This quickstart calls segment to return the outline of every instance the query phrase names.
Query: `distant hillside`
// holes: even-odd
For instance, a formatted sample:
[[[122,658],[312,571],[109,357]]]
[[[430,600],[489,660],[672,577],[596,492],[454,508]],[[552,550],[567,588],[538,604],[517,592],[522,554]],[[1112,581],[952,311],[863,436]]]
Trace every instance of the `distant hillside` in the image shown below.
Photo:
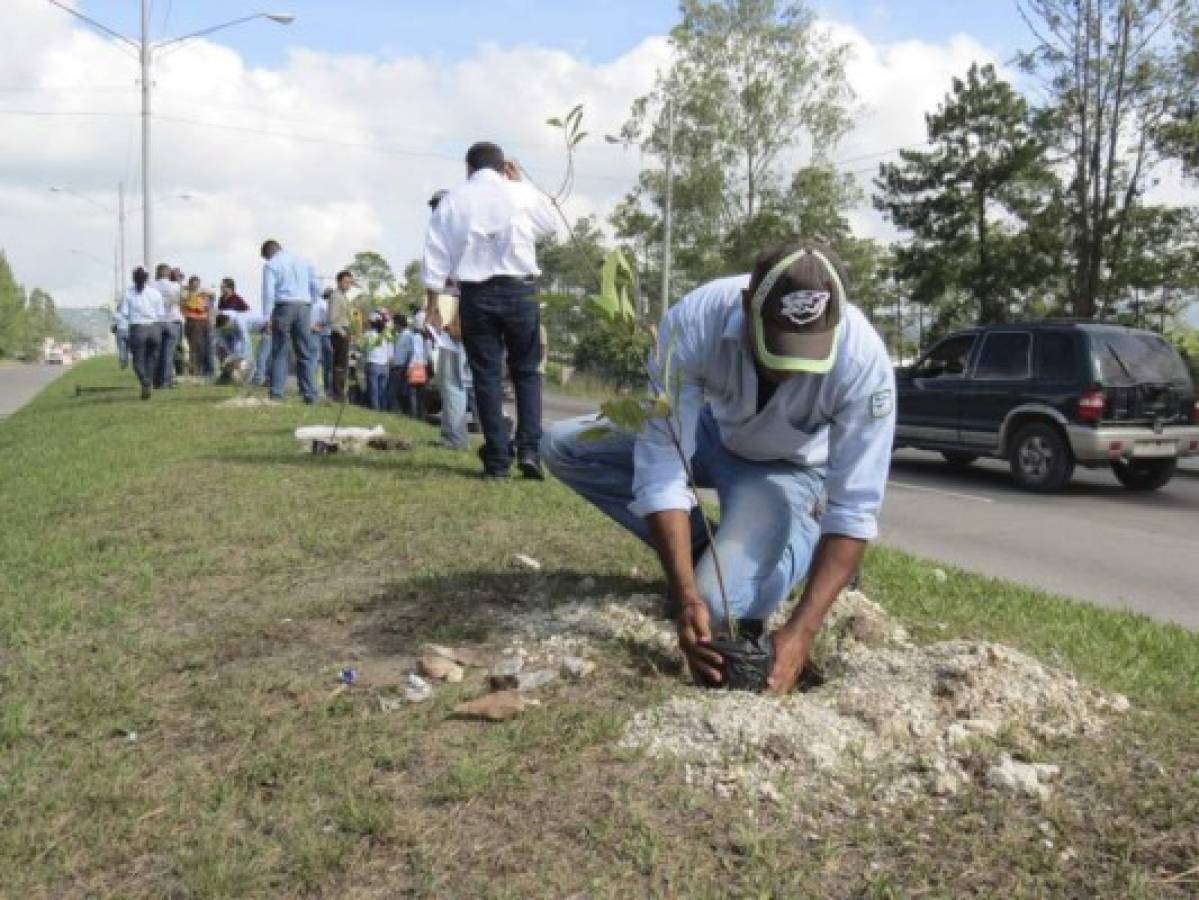
[[[109,338],[112,321],[111,314],[106,308],[71,308],[59,307],[56,311],[60,319],[68,330],[86,339],[102,342]]]

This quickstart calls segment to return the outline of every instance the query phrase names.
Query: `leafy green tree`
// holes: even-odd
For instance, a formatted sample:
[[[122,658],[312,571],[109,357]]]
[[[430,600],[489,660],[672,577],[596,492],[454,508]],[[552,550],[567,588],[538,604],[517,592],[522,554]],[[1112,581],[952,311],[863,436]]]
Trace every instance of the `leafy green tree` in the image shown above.
[[[776,241],[792,228],[785,209],[788,184],[783,159],[802,145],[810,146],[816,159],[822,161],[849,127],[852,93],[845,76],[846,46],[835,43],[803,3],[792,0],[682,0],[682,19],[672,32],[673,64],[659,76],[653,93],[636,101],[622,134],[629,141],[639,141],[648,156],[663,163],[669,153],[673,160],[673,249],[679,291],[744,263],[750,249]],[[663,166],[645,168],[622,213],[613,219],[619,237],[635,244],[639,240],[661,244],[665,178]],[[633,208],[647,212],[647,217],[631,215]],[[673,154],[669,132],[673,118]]]
[[[423,279],[422,261],[414,259],[407,264],[404,270],[404,279],[396,302],[405,312],[413,306],[424,307],[425,303],[426,291]]]
[[[579,219],[573,228],[573,238],[563,241],[551,237],[538,242],[538,263],[542,270],[541,283],[545,290],[556,293],[563,293],[581,297],[596,292],[599,288],[599,272],[607,251],[604,236],[595,217],[585,217]]]
[[[28,344],[28,334],[24,292],[16,282],[11,268],[4,253],[0,250],[0,357],[12,357],[25,352]]]
[[[1191,177],[1199,180],[1199,104],[1196,100],[1194,86],[1199,84],[1199,6],[1195,6],[1183,21],[1178,31],[1177,59],[1182,84],[1191,86],[1191,90],[1176,92],[1174,100],[1157,132],[1157,147],[1165,155],[1179,159],[1185,172]]]
[[[934,148],[926,151],[901,150],[901,162],[881,165],[874,205],[913,240],[896,248],[895,270],[911,287],[912,300],[930,306],[956,296],[970,299],[978,323],[1004,322],[1012,306],[1020,301],[1022,289],[1039,283],[1048,274],[1030,251],[1026,225],[1043,209],[1055,183],[1041,137],[1036,133],[1028,105],[1007,82],[999,79],[993,67],[974,64],[964,79],[954,78],[951,92],[936,112],[926,115],[928,142]]]
[[[356,253],[351,263],[346,266],[347,270],[354,274],[357,281],[372,302],[381,297],[394,295],[395,276],[391,266],[381,254],[375,251],[362,251]]]
[[[1023,67],[1047,85],[1049,106],[1054,114],[1057,147],[1068,160],[1071,175],[1065,197],[1065,226],[1070,249],[1069,289],[1076,315],[1089,318],[1127,287],[1115,262],[1124,257],[1136,210],[1149,186],[1170,115],[1194,101],[1195,81],[1186,77],[1186,58],[1175,38],[1194,18],[1194,0],[1017,0],[1018,9],[1034,35],[1035,47],[1020,57]]]

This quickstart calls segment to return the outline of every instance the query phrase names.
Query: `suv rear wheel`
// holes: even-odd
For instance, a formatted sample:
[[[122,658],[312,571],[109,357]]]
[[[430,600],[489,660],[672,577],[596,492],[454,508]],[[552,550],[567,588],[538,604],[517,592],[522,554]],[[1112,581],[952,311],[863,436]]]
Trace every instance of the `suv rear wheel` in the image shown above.
[[[1126,462],[1113,462],[1112,469],[1118,480],[1128,489],[1140,491],[1152,491],[1161,488],[1171,480],[1176,471],[1177,459],[1134,460]]]
[[[955,468],[963,468],[972,464],[979,458],[977,454],[953,451],[943,451],[941,455],[949,465]]]
[[[1011,448],[1010,459],[1012,474],[1017,485],[1027,490],[1042,492],[1054,492],[1063,488],[1071,479],[1075,464],[1072,454],[1063,436],[1052,426],[1042,422],[1034,422],[1023,427],[1017,432]]]

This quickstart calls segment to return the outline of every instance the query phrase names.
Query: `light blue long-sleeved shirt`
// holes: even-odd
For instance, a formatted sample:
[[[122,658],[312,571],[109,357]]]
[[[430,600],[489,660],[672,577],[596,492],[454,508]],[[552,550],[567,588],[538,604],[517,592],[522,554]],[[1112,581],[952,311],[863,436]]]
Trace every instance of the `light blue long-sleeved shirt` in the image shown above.
[[[148,283],[140,293],[134,286],[127,289],[117,309],[117,317],[124,320],[129,326],[143,326],[156,324],[165,317],[165,310],[162,294]]]
[[[844,305],[837,361],[829,374],[797,373],[781,383],[761,412],[757,412],[758,377],[747,337],[742,295],[749,282],[749,275],[716,280],[690,293],[664,316],[660,330],[659,359],[663,359],[673,337],[672,368],[680,378],[676,407],[686,456],[694,455],[696,428],[703,405],[710,406],[726,449],[746,459],[761,461],[791,460],[798,466],[826,468],[827,507],[822,520],[822,533],[874,540],[889,469],[895,423],[895,376],[880,336],[855,306]],[[652,420],[636,442],[633,513],[643,516],[667,509],[690,509],[695,502],[664,420]]]
[[[320,289],[313,265],[306,260],[281,249],[269,260],[264,263],[262,281],[262,310],[264,318],[269,318],[276,303],[315,303],[320,297]]]

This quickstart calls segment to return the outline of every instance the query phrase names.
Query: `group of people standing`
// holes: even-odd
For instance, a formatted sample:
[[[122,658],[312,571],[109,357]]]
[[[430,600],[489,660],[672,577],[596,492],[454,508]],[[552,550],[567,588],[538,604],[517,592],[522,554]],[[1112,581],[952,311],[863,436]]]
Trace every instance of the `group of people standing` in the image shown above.
[[[133,284],[118,302],[114,315],[114,329],[120,366],[125,369],[131,360],[142,391],[142,399],[149,399],[153,389],[173,389],[178,375],[212,376],[227,358],[243,350],[240,318],[250,307],[237,292],[233,278],[222,279],[219,300],[203,288],[200,276],[193,275],[185,280],[183,271],[164,262],[156,266],[154,281],[141,266],[133,272]]]

